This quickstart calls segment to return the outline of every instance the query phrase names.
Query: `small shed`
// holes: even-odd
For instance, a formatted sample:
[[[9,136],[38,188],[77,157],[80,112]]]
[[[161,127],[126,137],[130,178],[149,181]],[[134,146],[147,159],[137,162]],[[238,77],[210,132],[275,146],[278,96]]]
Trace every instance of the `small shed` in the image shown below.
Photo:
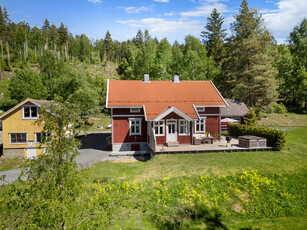
[[[232,122],[244,124],[243,118],[249,111],[249,110],[245,104],[241,99],[227,99],[227,98],[225,99],[228,104],[228,106],[226,107],[222,107],[221,110],[221,128],[222,130],[226,130],[227,128],[227,124]],[[227,118],[229,122],[227,122]],[[224,119],[224,123],[223,121]]]

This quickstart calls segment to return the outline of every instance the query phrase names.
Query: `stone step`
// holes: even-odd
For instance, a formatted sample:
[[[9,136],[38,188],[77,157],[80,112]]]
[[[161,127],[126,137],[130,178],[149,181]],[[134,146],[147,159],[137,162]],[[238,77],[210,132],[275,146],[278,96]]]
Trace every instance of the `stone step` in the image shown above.
[[[169,147],[178,147],[179,145],[179,143],[177,142],[166,142],[166,146]]]

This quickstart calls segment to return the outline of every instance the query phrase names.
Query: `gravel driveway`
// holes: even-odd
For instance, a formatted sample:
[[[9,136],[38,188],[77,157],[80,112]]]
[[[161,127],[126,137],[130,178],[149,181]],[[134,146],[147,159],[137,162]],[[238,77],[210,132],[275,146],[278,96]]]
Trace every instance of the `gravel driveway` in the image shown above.
[[[90,133],[85,136],[81,136],[77,138],[82,142],[81,150],[80,148],[80,153],[76,159],[77,165],[78,163],[79,168],[85,168],[89,166],[98,162],[109,160],[113,160],[116,158],[108,156],[111,151],[110,147],[106,146],[106,138],[112,134],[109,132],[97,132],[93,133]],[[2,175],[6,175],[5,181],[0,180],[0,185],[10,183],[18,179],[21,171],[20,169],[12,169],[14,170],[2,171],[0,173],[0,178]]]

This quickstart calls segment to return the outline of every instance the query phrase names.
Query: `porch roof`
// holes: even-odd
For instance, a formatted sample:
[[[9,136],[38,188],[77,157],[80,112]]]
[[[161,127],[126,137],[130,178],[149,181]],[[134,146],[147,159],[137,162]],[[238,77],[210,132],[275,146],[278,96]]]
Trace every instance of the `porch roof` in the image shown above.
[[[193,120],[192,119],[192,118],[175,107],[173,106],[174,107],[169,107],[167,108],[161,113],[157,115],[157,117],[155,113],[155,115],[153,115],[156,116],[156,117],[152,120],[157,121],[158,121],[162,119],[169,114],[173,112],[183,118],[189,121]]]

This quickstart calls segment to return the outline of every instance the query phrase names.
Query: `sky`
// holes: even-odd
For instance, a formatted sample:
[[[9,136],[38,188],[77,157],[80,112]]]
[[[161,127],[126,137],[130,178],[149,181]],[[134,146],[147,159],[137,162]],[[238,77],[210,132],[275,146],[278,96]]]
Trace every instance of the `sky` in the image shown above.
[[[107,30],[111,33],[113,39],[122,41],[133,38],[139,29],[143,31],[147,29],[152,37],[157,37],[159,40],[166,37],[171,44],[176,40],[182,44],[186,35],[191,35],[201,38],[200,34],[204,29],[207,18],[215,7],[224,17],[224,27],[230,35],[231,34],[230,25],[234,20],[234,15],[238,14],[241,0],[0,0],[1,7],[6,6],[11,20],[16,23],[25,20],[32,26],[42,27],[45,18],[58,27],[62,21],[73,35],[85,33],[89,38],[96,39],[104,38]],[[266,27],[275,38],[278,44],[286,43],[294,26],[299,24],[305,18],[307,18],[307,0],[248,0],[249,6],[258,10],[262,15]]]

